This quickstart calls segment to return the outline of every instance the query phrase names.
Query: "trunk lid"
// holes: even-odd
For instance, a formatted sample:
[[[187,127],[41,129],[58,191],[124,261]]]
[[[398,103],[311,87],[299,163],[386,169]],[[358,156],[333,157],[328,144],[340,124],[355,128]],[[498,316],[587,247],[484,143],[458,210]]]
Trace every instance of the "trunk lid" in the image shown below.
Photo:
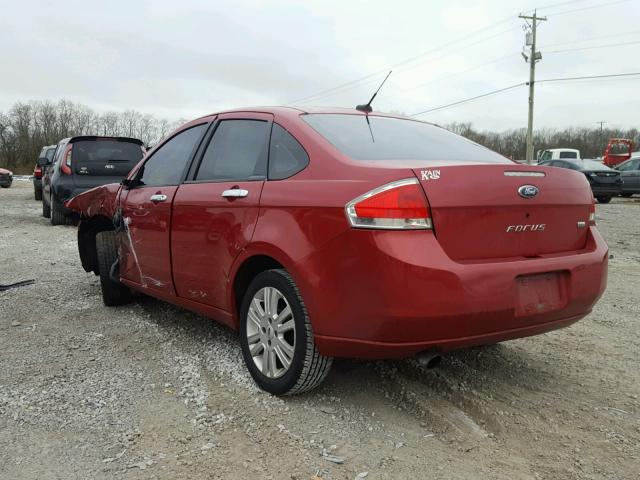
[[[435,235],[448,256],[455,260],[477,261],[482,259],[535,257],[543,255],[584,249],[587,240],[589,213],[593,201],[591,191],[583,174],[571,170],[514,164],[469,164],[463,165],[432,167],[413,170],[425,192],[431,208]],[[584,226],[579,226],[578,222],[585,222]]]
[[[73,172],[74,184],[78,187],[91,187],[102,184],[116,182],[125,177],[134,166],[139,162],[143,155],[142,142],[135,139],[103,137],[81,137],[73,142],[71,161],[71,167]]]

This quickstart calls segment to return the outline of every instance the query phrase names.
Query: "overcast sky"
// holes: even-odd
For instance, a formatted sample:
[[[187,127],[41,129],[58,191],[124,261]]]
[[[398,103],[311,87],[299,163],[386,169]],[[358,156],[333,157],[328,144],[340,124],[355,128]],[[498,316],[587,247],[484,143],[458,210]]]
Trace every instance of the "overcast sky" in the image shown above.
[[[70,99],[100,111],[133,109],[171,119],[194,117],[223,109],[255,105],[307,104],[350,107],[366,101],[390,67],[395,70],[374,103],[375,109],[411,114],[528,80],[528,66],[520,55],[524,42],[523,22],[517,14],[539,6],[539,14],[549,16],[538,28],[538,41],[543,57],[537,68],[537,79],[640,71],[637,52],[640,45],[640,0],[538,0],[530,0],[306,1],[213,0],[145,1],[136,0],[95,2],[63,0],[54,1],[0,0],[0,49],[3,67],[0,76],[0,110],[7,110],[15,101]],[[592,126],[603,119],[609,126],[640,127],[640,77],[615,80],[579,81],[539,84],[536,90],[535,127]],[[468,121],[481,129],[506,129],[526,126],[528,88],[524,87],[419,117],[437,123]],[[375,73],[371,78],[301,102],[306,97]],[[554,50],[579,49],[564,53]]]

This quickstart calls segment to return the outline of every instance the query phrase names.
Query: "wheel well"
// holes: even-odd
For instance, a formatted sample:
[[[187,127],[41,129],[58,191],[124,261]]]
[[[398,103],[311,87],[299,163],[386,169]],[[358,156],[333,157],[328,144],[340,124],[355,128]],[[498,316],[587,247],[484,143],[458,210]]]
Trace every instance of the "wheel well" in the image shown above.
[[[78,227],[78,247],[82,265],[85,271],[89,272],[93,272],[98,276],[99,270],[95,239],[98,232],[114,230],[114,226],[112,221],[106,217],[102,216],[95,216],[93,217],[82,217]]]
[[[273,269],[280,269],[284,267],[272,257],[262,255],[258,255],[249,258],[241,265],[236,274],[233,285],[233,291],[236,310],[237,314],[239,315],[243,298],[246,291],[252,280],[261,272]]]

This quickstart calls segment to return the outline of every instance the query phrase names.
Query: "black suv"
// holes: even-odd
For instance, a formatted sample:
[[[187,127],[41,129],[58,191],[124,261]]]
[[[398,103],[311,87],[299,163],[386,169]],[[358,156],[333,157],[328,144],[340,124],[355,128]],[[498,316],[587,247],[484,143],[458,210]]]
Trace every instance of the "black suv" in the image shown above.
[[[133,138],[119,137],[79,136],[61,140],[58,144],[52,166],[47,169],[42,181],[43,197],[43,217],[51,219],[51,225],[57,225],[66,224],[73,213],[64,206],[64,202],[77,195],[91,188],[107,184],[120,182],[139,161],[144,155],[143,141]]]
[[[42,200],[42,178],[47,168],[51,165],[57,145],[51,145],[42,147],[36,164],[34,168],[33,176],[34,194],[35,200]]]

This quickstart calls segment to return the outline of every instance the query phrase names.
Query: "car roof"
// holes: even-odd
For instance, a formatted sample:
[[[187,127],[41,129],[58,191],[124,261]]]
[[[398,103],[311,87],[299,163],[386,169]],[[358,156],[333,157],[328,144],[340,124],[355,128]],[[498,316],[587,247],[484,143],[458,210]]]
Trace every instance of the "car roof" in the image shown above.
[[[239,108],[215,112],[200,117],[196,120],[217,115],[229,113],[239,113],[246,112],[265,113],[286,116],[298,116],[301,114],[347,114],[364,116],[366,114],[353,108],[333,107],[303,106],[265,106],[261,107],[251,107]],[[408,119],[408,117],[376,111],[372,111],[367,115],[374,116],[380,116],[394,118]]]

